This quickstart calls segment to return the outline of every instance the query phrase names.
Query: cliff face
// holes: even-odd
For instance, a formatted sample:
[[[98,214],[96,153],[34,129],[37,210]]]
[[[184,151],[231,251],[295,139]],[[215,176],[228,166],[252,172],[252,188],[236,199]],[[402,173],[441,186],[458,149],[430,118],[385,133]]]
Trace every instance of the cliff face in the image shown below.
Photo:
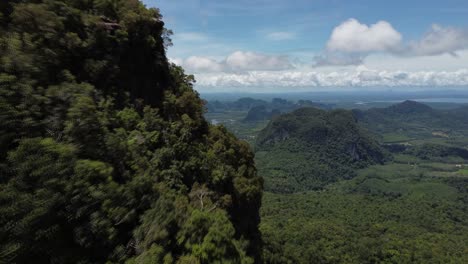
[[[301,108],[289,114],[282,115],[273,120],[260,134],[257,141],[256,149],[260,154],[257,160],[260,173],[266,177],[270,177],[269,172],[279,177],[290,178],[303,186],[298,189],[318,188],[341,178],[349,178],[354,176],[353,170],[373,164],[382,163],[386,156],[375,140],[359,127],[351,111],[338,110],[329,112],[312,108]],[[296,168],[288,165],[294,163]],[[277,186],[273,188],[281,188]]]

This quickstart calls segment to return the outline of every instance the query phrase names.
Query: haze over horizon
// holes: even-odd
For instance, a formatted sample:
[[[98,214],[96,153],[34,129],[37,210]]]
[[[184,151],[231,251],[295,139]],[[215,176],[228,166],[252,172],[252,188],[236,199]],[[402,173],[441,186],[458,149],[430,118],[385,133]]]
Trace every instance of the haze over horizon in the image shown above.
[[[276,0],[270,1],[265,0],[225,2],[209,0],[187,0],[177,1],[143,0],[147,6],[160,8],[167,27],[175,32],[172,38],[173,46],[168,48],[168,56],[171,61],[184,67],[188,73],[196,75],[196,89],[201,92],[272,92],[311,91],[333,89],[385,89],[403,87],[412,87],[424,89],[468,89],[468,22],[465,18],[468,14],[468,2],[458,0],[442,1],[404,1],[400,0],[389,2],[364,0],[351,2],[342,0],[328,1],[322,0],[313,2],[300,0],[288,2]]]

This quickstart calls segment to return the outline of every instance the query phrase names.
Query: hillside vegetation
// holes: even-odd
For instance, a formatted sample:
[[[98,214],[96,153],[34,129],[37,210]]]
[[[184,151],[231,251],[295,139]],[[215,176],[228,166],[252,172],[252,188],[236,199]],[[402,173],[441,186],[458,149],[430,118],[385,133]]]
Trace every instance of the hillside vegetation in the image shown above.
[[[301,108],[291,113],[282,115],[272,120],[265,129],[259,133],[256,143],[256,160],[260,175],[266,178],[266,189],[271,191],[285,193],[317,189],[340,179],[349,179],[355,176],[355,169],[384,162],[386,155],[376,141],[360,128],[351,111],[340,110],[326,111],[314,108]]]
[[[299,193],[288,195],[266,193],[263,203],[261,228],[265,245],[265,258],[267,263],[437,263],[466,263],[468,259],[468,224],[467,219],[468,187],[468,177],[454,171],[449,174],[429,163],[425,163],[424,167],[416,168],[410,165],[398,164],[376,165],[359,171],[358,176],[351,180],[332,184],[322,191]]]
[[[0,263],[252,263],[261,261],[261,241],[258,229],[262,187],[262,179],[256,175],[253,158],[248,145],[239,141],[223,128],[209,125],[203,118],[203,102],[192,88],[194,79],[179,67],[168,63],[165,52],[170,43],[169,35],[158,9],[148,9],[138,0],[10,0],[0,2]]]
[[[274,119],[259,135],[257,141],[258,150],[256,159],[260,174],[265,176],[266,190],[261,211],[261,229],[264,241],[264,258],[267,263],[466,263],[468,254],[468,180],[467,176],[468,160],[467,149],[448,138],[436,141],[431,133],[424,134],[420,131],[440,131],[446,121],[453,122],[464,117],[462,108],[454,110],[459,116],[449,116],[448,112],[433,109],[420,103],[406,102],[388,108],[349,112],[342,110],[326,112],[315,109],[303,109]],[[396,127],[402,128],[397,132],[411,140],[389,144],[381,133],[387,133]],[[450,128],[461,136],[468,131],[463,129],[466,124],[451,124]],[[391,152],[391,158],[379,147],[380,143]],[[353,142],[359,142],[356,152],[350,151]]]

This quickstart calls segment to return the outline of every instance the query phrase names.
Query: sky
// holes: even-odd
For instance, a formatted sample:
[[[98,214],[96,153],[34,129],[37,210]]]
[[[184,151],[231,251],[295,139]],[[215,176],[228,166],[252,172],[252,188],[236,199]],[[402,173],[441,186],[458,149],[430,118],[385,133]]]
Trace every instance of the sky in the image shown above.
[[[468,0],[447,0],[443,1],[427,0],[288,0],[142,0],[149,7],[158,7],[162,13],[166,27],[174,32],[172,38],[173,46],[168,49],[168,56],[171,61],[184,67],[187,73],[195,75],[197,82],[195,88],[201,92],[274,92],[394,88],[409,89],[468,89]]]

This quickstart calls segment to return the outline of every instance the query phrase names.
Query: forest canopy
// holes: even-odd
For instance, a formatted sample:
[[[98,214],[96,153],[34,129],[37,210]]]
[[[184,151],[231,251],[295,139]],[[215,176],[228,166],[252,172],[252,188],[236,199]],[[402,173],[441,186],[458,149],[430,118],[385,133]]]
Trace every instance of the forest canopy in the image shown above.
[[[355,177],[355,169],[362,168],[374,164],[382,163],[389,157],[379,145],[356,121],[351,111],[339,110],[327,111],[309,107],[299,109],[287,114],[281,115],[273,119],[259,134],[256,141],[256,154],[257,166],[261,175],[267,179],[265,187],[269,191],[283,193],[292,193],[300,191],[319,189],[333,182],[343,179],[349,179]]]
[[[0,2],[0,259],[6,263],[90,263],[250,263],[261,261],[261,241],[258,229],[262,187],[262,180],[256,173],[252,154],[247,144],[239,141],[223,128],[209,125],[203,117],[204,103],[193,89],[194,77],[185,74],[182,68],[169,63],[165,54],[170,42],[170,30],[166,29],[159,10],[147,8],[138,0],[17,0]]]

